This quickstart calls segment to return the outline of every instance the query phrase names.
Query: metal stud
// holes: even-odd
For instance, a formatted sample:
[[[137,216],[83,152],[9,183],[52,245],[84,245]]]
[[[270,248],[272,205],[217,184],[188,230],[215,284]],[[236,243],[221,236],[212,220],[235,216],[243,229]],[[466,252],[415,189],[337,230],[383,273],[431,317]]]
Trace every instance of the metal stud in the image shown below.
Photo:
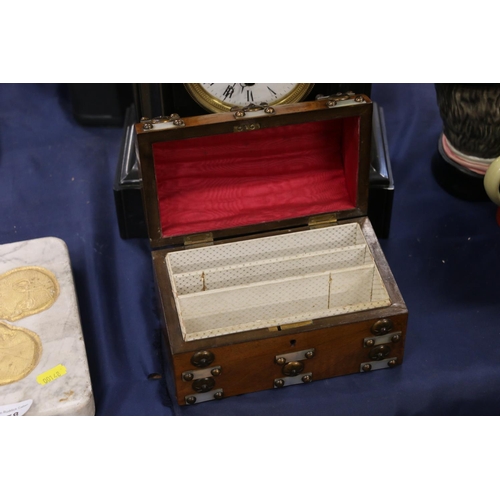
[[[367,372],[371,370],[372,366],[370,364],[366,364],[362,366],[364,367],[362,368],[364,372]]]
[[[187,396],[185,400],[188,405],[191,405],[196,403],[196,397],[192,396]]]
[[[215,368],[211,370],[211,374],[214,376],[219,376],[221,373],[221,369],[219,368]]]
[[[153,125],[150,123],[144,123],[143,128],[145,130],[149,130],[153,128]]]
[[[305,383],[310,383],[312,381],[312,377],[310,375],[306,375],[302,377],[302,381]]]
[[[392,341],[392,342],[396,343],[400,341],[401,340],[401,336],[398,334],[394,334],[396,335],[393,335],[391,339]]]
[[[194,377],[193,373],[189,372],[182,374],[182,376],[183,380],[187,382],[188,382],[192,381]]]
[[[283,379],[279,379],[275,380],[274,384],[276,388],[280,388],[284,387],[285,383]]]
[[[314,357],[315,353],[314,351],[309,351],[305,353],[305,357],[308,359],[310,359]]]
[[[365,347],[372,347],[374,344],[375,343],[373,339],[369,339],[365,341]]]
[[[286,363],[286,358],[282,357],[281,357],[277,359],[276,362],[279,365],[285,365]]]
[[[223,398],[223,392],[219,391],[215,393],[213,397],[215,398],[213,399],[219,400]]]
[[[272,107],[269,106],[264,109],[264,110],[266,114],[273,114],[275,113],[275,109]]]
[[[397,362],[396,364],[396,360],[392,359],[394,360],[391,360],[387,363],[390,368],[391,366],[391,368],[396,366]]]
[[[359,95],[354,98],[355,102],[363,102],[364,100],[362,96]]]

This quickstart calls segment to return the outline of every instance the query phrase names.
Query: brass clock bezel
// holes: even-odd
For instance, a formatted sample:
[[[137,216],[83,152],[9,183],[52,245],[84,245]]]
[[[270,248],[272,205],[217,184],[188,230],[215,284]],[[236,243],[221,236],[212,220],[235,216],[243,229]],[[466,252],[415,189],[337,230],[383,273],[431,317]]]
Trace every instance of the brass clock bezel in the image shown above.
[[[228,112],[235,106],[224,102],[208,93],[200,83],[184,83],[185,88],[193,99],[201,106],[208,111],[213,112]],[[314,83],[298,83],[294,89],[278,100],[267,102],[271,105],[277,105],[298,102],[308,95],[314,86]]]

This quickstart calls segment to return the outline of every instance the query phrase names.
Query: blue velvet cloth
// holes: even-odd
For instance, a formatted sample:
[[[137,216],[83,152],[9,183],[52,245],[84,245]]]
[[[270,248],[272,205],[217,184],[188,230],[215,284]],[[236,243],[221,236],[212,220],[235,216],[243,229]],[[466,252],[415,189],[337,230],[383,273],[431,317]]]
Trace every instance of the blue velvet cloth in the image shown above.
[[[391,159],[396,185],[391,236],[380,242],[410,311],[404,364],[398,368],[335,378],[279,390],[270,390],[182,408],[169,397],[164,376],[160,379],[149,376],[169,369],[162,356],[160,324],[156,307],[149,243],[143,239],[122,240],[119,235],[112,188],[123,131],[119,128],[85,127],[74,122],[65,85],[22,85],[0,85],[0,244],[56,235],[67,243],[70,252],[98,415],[471,415],[500,413],[500,287],[500,230],[495,221],[496,206],[488,202],[472,203],[452,198],[437,185],[431,173],[431,159],[436,149],[441,126],[433,85],[374,84],[372,98],[384,108]]]

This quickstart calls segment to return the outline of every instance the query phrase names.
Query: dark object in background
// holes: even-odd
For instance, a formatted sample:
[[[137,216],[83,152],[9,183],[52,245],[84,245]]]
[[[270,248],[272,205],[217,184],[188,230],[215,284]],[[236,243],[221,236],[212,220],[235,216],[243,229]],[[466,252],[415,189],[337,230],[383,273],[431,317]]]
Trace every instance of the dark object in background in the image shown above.
[[[432,171],[437,182],[446,191],[456,197],[470,201],[484,201],[488,199],[483,185],[484,175],[489,162],[500,155],[500,84],[448,84],[435,84],[437,102],[443,124],[443,133],[439,139],[438,150],[432,161]]]
[[[141,192],[142,184],[136,152],[134,144],[134,125],[136,121],[136,113],[135,106],[133,105],[127,109],[125,120],[124,131],[116,174],[113,188],[120,235],[122,239],[137,238],[147,238],[147,229],[142,202],[142,194]]]
[[[375,103],[373,103],[373,114],[371,156],[369,187],[368,214],[378,238],[389,238],[390,230],[394,192],[394,183],[386,134],[385,122],[383,109]]]
[[[480,158],[495,158],[500,156],[500,84],[435,84],[437,100],[441,117],[443,121],[443,132],[453,146],[463,154]]]
[[[115,202],[121,238],[147,238],[147,229],[144,217],[141,195],[142,184],[134,148],[133,136],[134,132],[133,126],[138,116],[157,116],[161,114],[160,110],[164,108],[162,95],[160,91],[165,84],[146,84],[136,86],[136,98],[142,108],[142,112],[138,112],[132,107],[128,110],[125,123],[124,136],[115,179],[114,190]],[[369,204],[368,213],[376,234],[380,239],[389,237],[394,191],[394,185],[386,136],[383,110],[374,102],[373,109],[372,148],[371,159]],[[335,93],[344,86],[360,93],[364,90],[369,92],[371,84],[320,84],[313,88],[314,97],[317,89]],[[186,113],[179,114],[186,117],[189,104],[183,96],[179,105]],[[183,84],[170,84],[170,92],[180,92],[178,86]],[[193,103],[199,110],[191,109],[202,114],[208,113]],[[141,97],[137,94],[140,87]],[[324,87],[330,85],[337,87]],[[192,101],[190,97],[186,94],[188,99]]]
[[[434,177],[440,187],[453,196],[463,200],[472,202],[487,201],[488,199],[483,183],[484,175],[478,174],[466,169],[449,158],[443,150],[441,137],[438,144],[438,150],[433,154],[431,166]]]
[[[133,102],[134,97],[132,84],[114,84],[116,83],[96,84],[79,83],[77,84],[69,84],[70,96],[73,115],[78,122],[83,125],[94,126],[123,126],[125,115],[126,110]]]

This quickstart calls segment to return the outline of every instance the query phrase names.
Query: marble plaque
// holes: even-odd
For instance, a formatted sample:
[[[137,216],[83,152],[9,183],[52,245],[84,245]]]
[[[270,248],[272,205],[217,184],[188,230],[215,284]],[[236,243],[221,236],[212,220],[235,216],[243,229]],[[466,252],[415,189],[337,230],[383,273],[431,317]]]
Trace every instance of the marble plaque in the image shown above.
[[[0,415],[95,415],[95,407],[68,250],[65,243],[60,239],[50,237],[8,244],[0,246]]]

